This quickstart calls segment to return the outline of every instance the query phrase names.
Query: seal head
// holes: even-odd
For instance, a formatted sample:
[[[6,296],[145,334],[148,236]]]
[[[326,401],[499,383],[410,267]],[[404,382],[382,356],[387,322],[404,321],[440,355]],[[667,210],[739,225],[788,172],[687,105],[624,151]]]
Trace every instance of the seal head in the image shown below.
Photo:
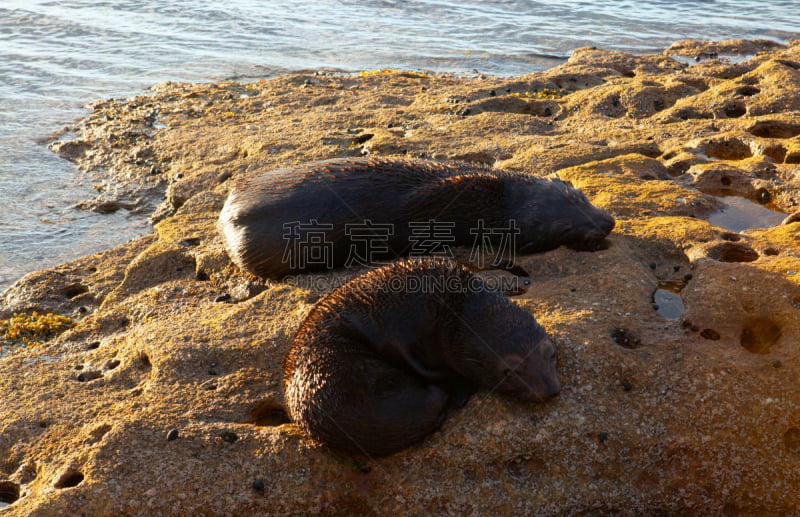
[[[464,307],[461,333],[456,340],[459,344],[451,363],[459,373],[470,379],[478,379],[481,387],[491,390],[496,390],[524,400],[543,402],[557,395],[560,389],[557,371],[557,351],[551,339],[544,330],[528,312],[496,293],[489,292],[474,294]]]
[[[568,183],[558,179],[548,180],[530,178],[523,181],[514,175],[506,179],[507,212],[509,219],[515,222],[520,231],[518,252],[529,253],[546,251],[562,245],[581,251],[593,251],[603,248],[603,242],[615,225],[615,219],[604,210],[591,204],[585,194]]]

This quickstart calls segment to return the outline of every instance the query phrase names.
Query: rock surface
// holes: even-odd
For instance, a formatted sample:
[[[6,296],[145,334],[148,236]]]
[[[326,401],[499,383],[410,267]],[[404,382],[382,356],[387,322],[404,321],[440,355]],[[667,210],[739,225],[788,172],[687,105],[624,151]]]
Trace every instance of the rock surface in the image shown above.
[[[250,83],[161,84],[145,97],[96,103],[92,114],[71,128],[75,138],[51,146],[63,156],[109,179],[101,197],[85,205],[96,210],[147,209],[155,191],[165,195],[154,214],[155,232],[114,249],[24,277],[2,295],[1,318],[32,310],[70,315],[77,324],[56,339],[0,358],[0,504],[4,515],[134,515],[605,514],[790,515],[800,513],[800,229],[798,222],[736,233],[703,220],[724,205],[724,195],[745,196],[791,215],[800,201],[800,42],[731,41],[719,43],[678,42],[661,54],[642,56],[584,48],[553,70],[515,78],[467,77],[388,71],[358,75],[327,73],[294,74]],[[367,153],[468,161],[567,179],[618,218],[609,249],[587,254],[562,248],[517,260],[530,273],[534,288],[513,298],[550,331],[559,349],[562,394],[547,404],[530,405],[482,391],[423,443],[385,459],[353,460],[310,442],[282,418],[281,366],[290,338],[315,301],[352,270],[307,276],[302,284],[264,282],[241,274],[227,259],[214,226],[233,177],[303,161]],[[681,295],[685,314],[668,320],[653,309],[654,290],[666,285]]]

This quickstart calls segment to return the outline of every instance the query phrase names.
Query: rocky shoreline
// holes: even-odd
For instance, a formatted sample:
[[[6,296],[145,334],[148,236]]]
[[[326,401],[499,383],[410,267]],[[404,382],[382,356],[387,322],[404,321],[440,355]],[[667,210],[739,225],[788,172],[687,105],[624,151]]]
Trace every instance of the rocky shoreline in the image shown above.
[[[682,40],[659,54],[641,56],[582,47],[556,69],[519,77],[434,75],[402,71],[298,73],[249,83],[161,84],[139,98],[95,102],[92,114],[66,130],[50,147],[97,178],[98,197],[83,204],[87,210],[152,210],[155,231],[116,248],[25,276],[1,295],[0,320],[35,312],[70,317],[73,326],[42,342],[0,358],[0,514],[172,515],[533,514],[605,514],[800,515],[800,224],[790,222],[738,232],[707,222],[731,195],[790,216],[800,207],[800,42],[734,41],[715,43]],[[563,249],[519,258],[536,288],[513,298],[553,334],[560,354],[561,395],[547,404],[529,405],[481,392],[420,445],[387,458],[358,462],[311,443],[282,418],[281,363],[293,333],[325,288],[259,280],[241,273],[226,257],[214,224],[233,178],[256,171],[313,160],[365,154],[473,162],[568,180],[618,219],[608,249],[590,253]],[[664,316],[654,297],[659,289],[670,291],[678,313]],[[309,278],[342,278],[358,271],[338,271]]]

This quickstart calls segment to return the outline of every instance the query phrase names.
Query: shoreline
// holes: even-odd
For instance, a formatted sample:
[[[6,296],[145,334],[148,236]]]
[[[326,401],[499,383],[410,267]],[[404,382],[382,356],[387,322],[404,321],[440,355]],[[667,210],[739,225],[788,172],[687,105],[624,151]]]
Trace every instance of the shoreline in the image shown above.
[[[719,193],[766,202],[790,215],[800,204],[800,43],[736,42],[678,42],[661,54],[637,55],[582,47],[553,69],[517,77],[434,75],[399,70],[357,74],[289,74],[257,82],[163,83],[146,96],[93,103],[93,113],[72,126],[75,137],[51,146],[86,172],[109,171],[108,195],[87,208],[153,210],[154,232],[114,248],[23,277],[3,293],[1,319],[34,311],[70,316],[75,326],[39,345],[0,358],[0,390],[7,402],[0,412],[0,486],[20,492],[6,514],[206,512],[220,514],[476,511],[550,515],[593,509],[633,512],[789,512],[799,504],[800,405],[800,360],[792,345],[800,340],[800,223],[731,233],[704,220],[720,206]],[[228,260],[214,226],[232,179],[264,169],[333,157],[362,155],[465,161],[566,179],[618,219],[608,249],[586,254],[564,249],[517,258],[537,288],[514,298],[554,336],[561,358],[562,394],[552,403],[531,406],[480,393],[421,444],[388,458],[368,461],[369,472],[305,439],[292,424],[270,424],[268,416],[282,405],[280,365],[294,330],[326,289],[259,280],[242,273]],[[667,319],[653,308],[653,294],[664,283],[679,284],[684,314]],[[317,275],[342,280],[351,272],[335,271]],[[178,440],[165,439],[176,428]]]
[[[124,208],[140,205],[135,192],[124,193],[125,183],[111,180],[102,172],[96,175],[87,174],[84,170],[71,179],[64,179],[65,185],[71,196],[61,211],[49,211],[45,221],[58,227],[47,227],[50,231],[59,230],[58,235],[62,235],[54,244],[60,258],[56,260],[46,260],[37,266],[36,270],[54,267],[60,262],[73,260],[102,248],[91,244],[96,238],[96,229],[109,222],[97,218],[110,211],[125,218],[134,218],[137,225],[147,223],[138,213],[152,211],[160,199],[152,199],[154,205],[136,209],[134,213],[128,213]],[[256,74],[235,74],[229,77],[195,81],[199,83],[242,81],[248,82],[287,74],[314,74],[318,72],[333,75],[358,75],[359,69],[348,70],[325,67],[294,70],[278,67],[270,75]],[[20,268],[19,256],[12,260],[9,256],[6,270],[0,271],[0,292],[8,288],[18,279],[34,270]],[[41,134],[32,139],[39,145],[51,143],[59,133],[64,134],[81,119],[58,128],[50,135]],[[113,96],[122,101],[133,96],[143,96],[151,86],[142,85],[140,89],[125,88],[126,93]],[[125,232],[132,238],[140,234],[140,229],[126,228],[122,221],[118,220],[112,223],[115,229]],[[564,51],[563,55],[541,54],[530,54],[542,59],[568,60],[570,54]],[[658,47],[632,49],[617,48],[617,50],[643,56]],[[63,238],[63,233],[74,234],[72,240],[77,251],[68,252],[63,250],[73,247]],[[708,55],[674,56],[690,63],[696,58],[708,59]],[[786,44],[788,39],[775,36],[765,38],[773,43]],[[515,74],[509,69],[506,73],[488,74],[500,78],[511,78]],[[558,63],[548,62],[546,69],[540,70],[538,66],[532,67],[535,72],[543,72]],[[88,106],[105,101],[86,99],[81,105]],[[18,254],[25,256],[24,248],[12,248],[12,255]],[[451,72],[457,76],[471,76],[474,72],[463,72]],[[47,242],[36,242],[34,247],[48,248]],[[78,226],[64,220],[86,220]],[[105,203],[105,193],[111,193],[112,203]],[[84,190],[75,184],[91,182]],[[91,186],[99,187],[95,192],[97,196],[91,196]],[[29,262],[39,260],[39,256],[33,256]],[[50,153],[51,151],[42,147],[39,151]],[[93,237],[79,236],[89,232]],[[13,241],[16,246],[20,240],[15,237]],[[122,242],[118,241],[107,245],[115,245]],[[53,155],[52,159],[58,160],[58,155]],[[121,187],[123,192],[114,192]],[[82,194],[78,195],[76,190],[81,190]],[[434,73],[429,70],[423,70],[427,73]],[[541,62],[543,68],[546,61]]]

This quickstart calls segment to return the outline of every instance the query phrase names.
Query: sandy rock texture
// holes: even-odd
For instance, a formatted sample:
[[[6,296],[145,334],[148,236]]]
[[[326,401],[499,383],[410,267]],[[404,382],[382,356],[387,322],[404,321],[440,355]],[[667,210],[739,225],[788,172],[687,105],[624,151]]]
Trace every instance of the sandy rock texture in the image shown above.
[[[671,515],[798,515],[800,504],[800,223],[735,232],[705,220],[725,204],[725,195],[743,197],[792,215],[800,207],[800,40],[785,46],[767,41],[683,42],[655,55],[640,56],[588,48],[576,49],[567,62],[546,72],[511,78],[388,71],[362,74],[299,73],[266,80],[209,84],[162,84],[136,99],[101,101],[51,147],[100,180],[98,199],[86,201],[88,210],[153,209],[154,233],[108,251],[26,276],[1,295],[0,318],[34,310],[71,316],[75,327],[39,346],[0,358],[0,498],[3,515]],[[242,274],[226,257],[214,225],[232,179],[266,169],[318,159],[366,154],[477,162],[539,175],[558,173],[618,218],[608,249],[590,253],[563,249],[518,258],[535,286],[514,299],[553,334],[560,356],[561,395],[547,404],[526,404],[481,391],[423,443],[388,458],[355,460],[310,442],[282,416],[281,364],[294,330],[331,283],[357,271],[307,275],[302,283],[266,282]],[[684,313],[668,319],[654,307],[654,293],[661,287],[671,288]]]

